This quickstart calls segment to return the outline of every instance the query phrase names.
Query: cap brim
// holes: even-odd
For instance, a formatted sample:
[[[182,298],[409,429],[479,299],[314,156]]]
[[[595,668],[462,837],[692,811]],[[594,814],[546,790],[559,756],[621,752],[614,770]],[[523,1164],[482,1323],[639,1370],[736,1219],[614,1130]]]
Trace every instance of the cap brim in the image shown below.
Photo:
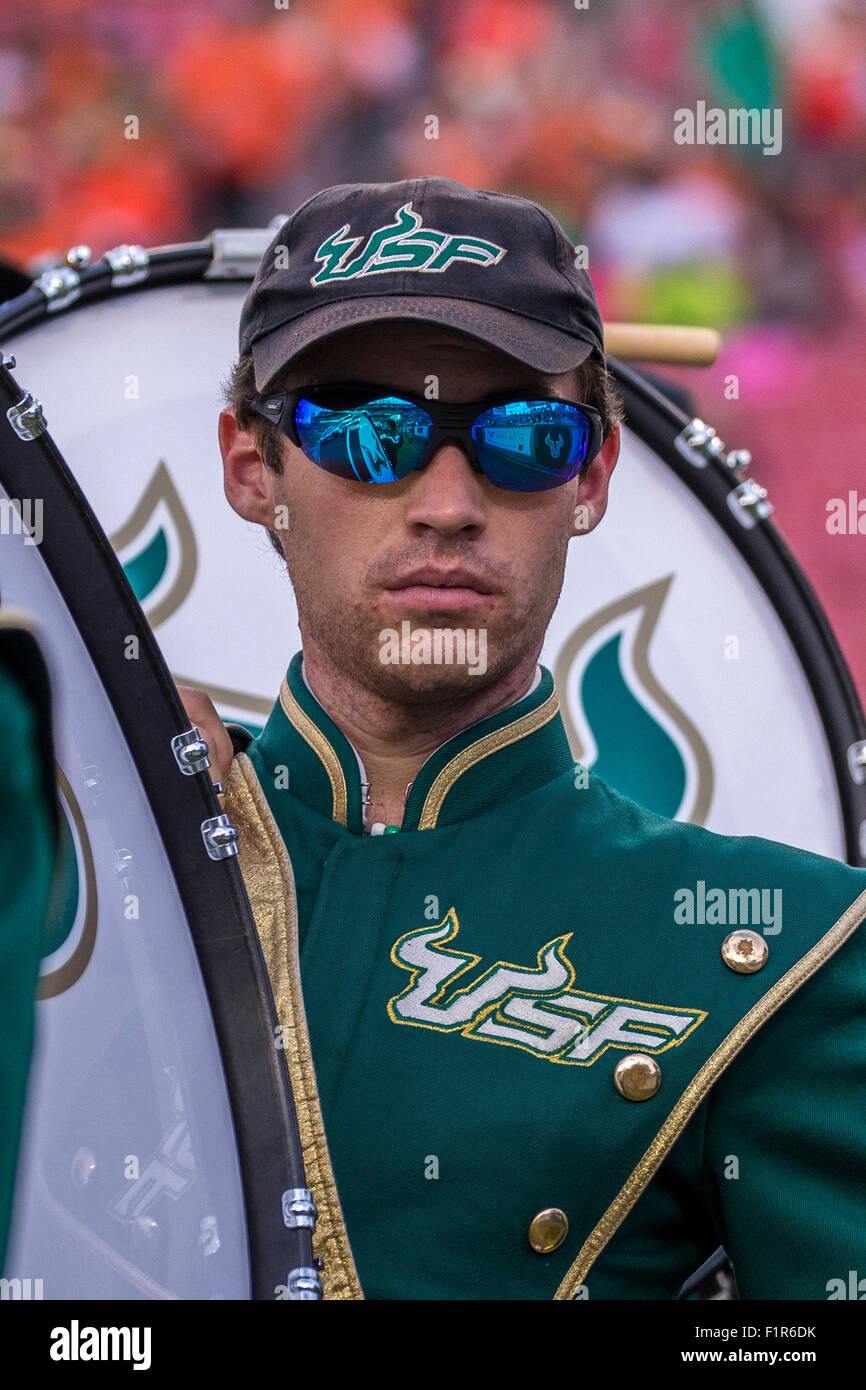
[[[252,344],[256,389],[261,392],[271,389],[272,380],[309,348],[350,327],[364,323],[394,321],[418,321],[452,328],[496,349],[538,371],[551,374],[564,373],[581,364],[596,348],[596,344],[504,309],[464,300],[410,295],[350,299],[309,312],[299,318],[271,329]]]

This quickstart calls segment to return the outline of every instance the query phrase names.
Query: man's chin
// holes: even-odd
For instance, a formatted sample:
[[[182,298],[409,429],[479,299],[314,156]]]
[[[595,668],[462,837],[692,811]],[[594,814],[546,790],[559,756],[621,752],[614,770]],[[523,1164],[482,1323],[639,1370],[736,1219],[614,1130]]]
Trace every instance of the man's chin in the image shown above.
[[[432,703],[475,696],[493,684],[503,672],[495,663],[491,664],[486,653],[475,653],[472,660],[432,662],[392,661],[376,662],[365,668],[365,684],[379,695],[403,703],[419,704]]]

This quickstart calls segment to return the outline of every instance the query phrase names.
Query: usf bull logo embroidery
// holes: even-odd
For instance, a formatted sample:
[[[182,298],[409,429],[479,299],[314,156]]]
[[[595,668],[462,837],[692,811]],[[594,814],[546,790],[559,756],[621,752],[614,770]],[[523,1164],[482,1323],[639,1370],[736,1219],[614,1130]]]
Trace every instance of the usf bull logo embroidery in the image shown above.
[[[456,260],[473,262],[485,268],[500,262],[507,249],[491,241],[458,233],[448,233],[423,226],[421,216],[413,211],[411,202],[407,202],[397,212],[395,222],[373,230],[362,250],[350,260],[363,241],[363,237],[348,237],[349,223],[326,239],[316,251],[314,259],[325,264],[309,281],[313,285],[395,271],[443,272]]]
[[[412,930],[400,938],[391,949],[392,962],[412,972],[409,986],[387,1003],[391,1021],[443,1031],[456,1031],[467,1037],[515,1046],[552,1061],[590,1066],[610,1047],[657,1053],[682,1042],[707,1016],[705,1011],[657,1005],[573,990],[575,971],[564,952],[572,933],[556,937],[538,951],[537,967],[523,967],[500,961],[476,974],[482,957],[446,948],[459,932],[457,912],[452,907],[441,923]]]

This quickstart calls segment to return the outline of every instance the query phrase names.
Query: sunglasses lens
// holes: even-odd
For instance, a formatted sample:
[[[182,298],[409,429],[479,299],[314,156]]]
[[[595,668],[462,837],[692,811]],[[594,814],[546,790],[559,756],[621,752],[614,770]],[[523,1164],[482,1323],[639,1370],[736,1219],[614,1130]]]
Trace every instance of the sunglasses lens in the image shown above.
[[[341,398],[332,397],[323,391],[316,393],[316,402],[303,397],[296,408],[295,423],[304,454],[328,472],[345,478],[377,483],[395,482],[414,470],[423,455],[433,424],[431,417],[419,406],[393,395],[351,404],[344,393]]]
[[[573,478],[587,459],[593,435],[592,419],[577,407],[564,403],[524,400],[495,406],[478,416],[472,431],[474,443],[485,474],[494,485],[511,490],[538,491],[553,488]]]

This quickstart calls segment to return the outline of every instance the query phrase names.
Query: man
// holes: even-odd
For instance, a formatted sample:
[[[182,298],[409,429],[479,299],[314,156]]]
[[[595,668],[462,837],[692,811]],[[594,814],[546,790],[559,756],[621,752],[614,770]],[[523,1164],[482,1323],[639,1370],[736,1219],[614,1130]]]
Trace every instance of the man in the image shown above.
[[[568,542],[601,522],[619,447],[619,405],[605,375],[601,322],[589,279],[558,223],[538,205],[436,177],[393,184],[340,186],[313,197],[275,234],[242,310],[240,352],[219,429],[227,500],[242,517],[266,527],[289,568],[303,637],[263,734],[242,752],[198,692],[186,692],[187,711],[207,731],[240,835],[240,860],[271,978],[300,1120],[326,1298],[669,1298],[720,1243],[732,1258],[741,1297],[826,1299],[851,1269],[866,1271],[862,1215],[866,1193],[866,936],[866,871],[755,837],[726,837],[649,813],[573,763],[550,672],[537,661],[561,587]],[[396,482],[360,481],[333,426],[362,404],[372,422],[400,420]],[[735,912],[769,893],[781,931],[763,934]]]

